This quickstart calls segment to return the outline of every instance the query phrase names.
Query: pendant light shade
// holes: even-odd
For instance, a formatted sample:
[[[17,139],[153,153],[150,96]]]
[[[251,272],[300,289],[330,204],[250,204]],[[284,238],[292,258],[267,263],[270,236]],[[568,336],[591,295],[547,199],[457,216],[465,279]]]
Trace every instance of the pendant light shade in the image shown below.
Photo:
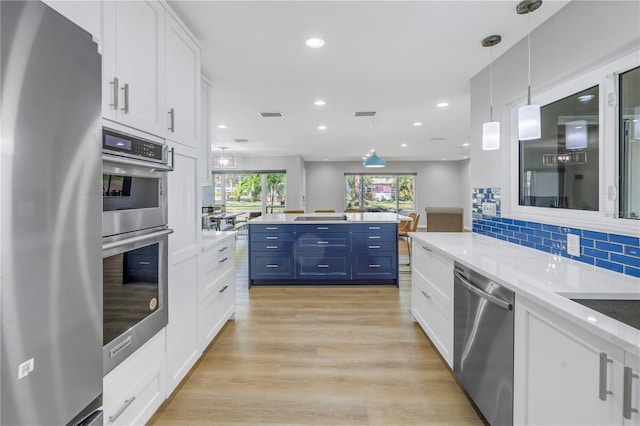
[[[529,140],[539,139],[541,135],[540,106],[541,105],[529,104],[518,109],[518,121],[519,139],[524,141]]]
[[[501,42],[501,35],[491,35],[482,40],[482,46],[491,48],[490,65],[490,113],[489,122],[484,122],[483,127],[482,146],[483,150],[496,150],[500,148],[500,122],[493,121],[493,100],[492,96],[493,90],[493,70],[492,65],[493,61],[492,54],[492,47]]]
[[[496,150],[500,148],[500,122],[485,122],[483,125],[483,133],[482,144],[483,150]]]
[[[531,44],[530,42],[531,34],[530,13],[538,9],[542,5],[542,0],[523,0],[517,5],[517,14],[527,14],[529,19],[528,44],[528,86],[527,105],[519,108],[518,113],[518,119],[519,139],[524,141],[528,140],[539,139],[541,135],[540,105],[531,105]]]
[[[231,155],[225,155],[225,151],[226,147],[221,147],[222,151],[221,155],[215,156],[213,158],[213,167],[218,168],[236,168],[236,160],[235,156]]]
[[[386,160],[383,159],[377,156],[376,151],[372,151],[371,156],[367,158],[363,161],[363,166],[371,168],[381,168],[386,166]]]

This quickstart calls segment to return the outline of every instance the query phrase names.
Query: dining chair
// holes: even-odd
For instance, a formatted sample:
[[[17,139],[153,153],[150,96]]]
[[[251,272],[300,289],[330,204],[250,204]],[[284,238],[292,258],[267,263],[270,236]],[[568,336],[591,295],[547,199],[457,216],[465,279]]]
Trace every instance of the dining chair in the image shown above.
[[[345,209],[344,212],[347,213],[364,213],[364,210],[360,209]]]
[[[407,224],[403,227],[398,227],[398,236],[406,241],[409,258],[409,264],[411,264],[411,236],[408,234],[411,232],[416,232],[420,218],[420,214],[413,212],[408,215],[413,219],[410,221],[401,221]]]
[[[283,213],[286,214],[303,214],[306,212],[303,210],[283,210]]]
[[[333,209],[317,209],[313,212],[316,213],[335,213],[335,210]]]

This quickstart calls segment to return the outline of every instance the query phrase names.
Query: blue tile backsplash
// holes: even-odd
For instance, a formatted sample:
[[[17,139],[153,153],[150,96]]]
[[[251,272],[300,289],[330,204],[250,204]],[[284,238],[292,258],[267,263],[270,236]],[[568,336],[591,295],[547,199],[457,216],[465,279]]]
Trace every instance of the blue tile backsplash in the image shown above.
[[[535,249],[569,258],[624,274],[640,277],[640,238],[630,236],[597,232],[571,227],[566,227],[527,221],[505,218],[501,216],[501,203],[500,188],[474,188],[472,194],[472,204],[473,232]],[[580,236],[580,256],[572,256],[567,253],[567,234],[575,234]],[[486,203],[495,203],[496,216],[483,214],[483,208],[492,207]]]

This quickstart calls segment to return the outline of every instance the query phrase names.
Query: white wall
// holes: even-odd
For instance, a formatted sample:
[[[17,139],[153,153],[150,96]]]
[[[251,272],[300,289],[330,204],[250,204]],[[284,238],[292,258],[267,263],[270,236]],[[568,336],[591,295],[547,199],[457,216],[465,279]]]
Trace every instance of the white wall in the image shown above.
[[[461,207],[465,209],[465,217],[469,217],[470,225],[470,201],[471,197],[469,187],[469,160],[454,162],[391,162],[383,169],[378,169],[380,174],[389,173],[417,173],[415,186],[416,190],[415,210],[421,214],[420,226],[425,224],[424,207]],[[371,173],[372,169],[364,168],[360,162],[323,162],[306,162],[307,200],[306,212],[312,212],[316,209],[334,209],[338,211],[344,211],[345,184],[344,173]]]
[[[537,102],[536,95],[631,52],[640,45],[640,1],[573,1],[531,33],[531,80],[533,103]],[[494,151],[482,151],[481,145],[482,123],[489,120],[489,71],[488,67],[471,79],[471,132],[470,137],[472,162],[470,172],[471,187],[502,187],[502,212],[508,216],[511,212],[511,149],[517,149],[517,140],[510,139],[516,123],[512,114],[517,104],[526,102],[527,76],[527,42],[526,37],[494,61],[493,68],[493,98],[494,118],[501,121],[501,149]],[[528,22],[523,17],[523,26]]]

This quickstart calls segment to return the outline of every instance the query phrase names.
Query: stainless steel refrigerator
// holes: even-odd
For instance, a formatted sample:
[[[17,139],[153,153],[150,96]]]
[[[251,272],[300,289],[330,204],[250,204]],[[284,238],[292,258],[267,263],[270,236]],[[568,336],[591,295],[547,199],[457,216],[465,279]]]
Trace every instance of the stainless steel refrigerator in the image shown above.
[[[90,34],[40,2],[4,1],[0,2],[1,55],[0,238],[0,318],[0,425],[59,425],[74,424],[90,415],[101,425],[102,365],[102,262],[101,239],[101,58]]]

